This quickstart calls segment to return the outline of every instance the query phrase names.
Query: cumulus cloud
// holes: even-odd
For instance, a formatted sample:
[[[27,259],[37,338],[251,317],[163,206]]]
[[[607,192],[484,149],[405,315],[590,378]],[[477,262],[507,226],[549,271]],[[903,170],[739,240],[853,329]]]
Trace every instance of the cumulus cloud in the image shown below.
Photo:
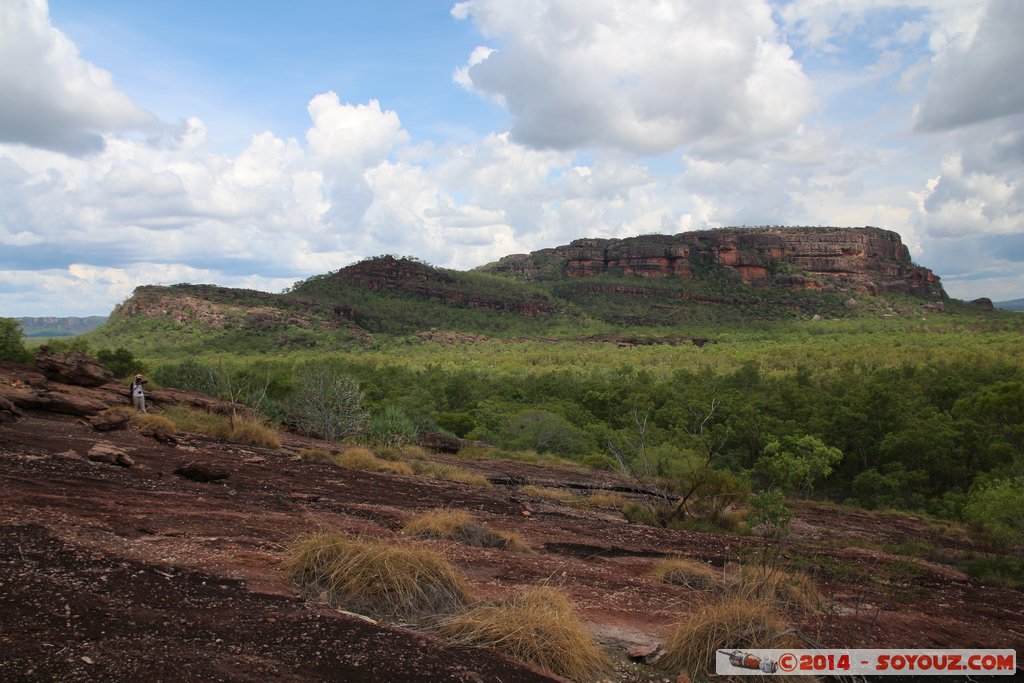
[[[150,125],[154,118],[116,87],[110,73],[82,59],[75,45],[61,32],[51,25],[46,0],[7,0],[0,4],[0,99],[0,140],[79,155],[97,151],[103,147],[103,134]]]
[[[950,26],[946,33],[933,38],[937,52],[934,57],[932,75],[917,114],[916,127],[923,131],[940,131],[1024,112],[1024,89],[1021,85],[1019,69],[1024,60],[1024,43],[1020,37],[1020,27],[1024,25],[1024,4],[1016,0],[990,0],[974,21]]]
[[[788,46],[779,40],[770,5],[762,0],[723,3],[689,0],[685,2],[609,0],[581,3],[570,0],[526,0],[512,4],[498,0],[471,0],[457,4],[452,15],[473,20],[484,35],[500,46],[472,52],[468,63],[456,73],[456,81],[503,103],[513,117],[512,138],[529,146],[562,149],[589,147],[616,147],[640,153],[662,153],[684,145],[698,145],[707,150],[737,150],[791,133],[814,105],[810,84]]]

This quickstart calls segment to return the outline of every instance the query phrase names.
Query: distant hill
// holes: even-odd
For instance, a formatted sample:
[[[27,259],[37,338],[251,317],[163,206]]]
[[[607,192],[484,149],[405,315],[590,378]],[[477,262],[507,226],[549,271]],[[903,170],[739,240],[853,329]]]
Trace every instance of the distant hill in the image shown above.
[[[1001,310],[1018,311],[1024,311],[1024,298],[998,302],[994,302],[994,307]]]
[[[263,352],[294,348],[337,348],[370,341],[376,334],[407,335],[436,330],[506,337],[533,336],[572,338],[629,330],[802,318],[855,316],[873,313],[871,298],[885,296],[891,301],[878,303],[910,314],[942,308],[947,297],[936,274],[912,262],[897,232],[868,228],[734,228],[667,235],[648,235],[625,239],[587,239],[529,254],[512,255],[469,272],[437,268],[413,258],[377,257],[297,283],[285,293],[276,294],[206,285],[143,286],[115,309],[106,325],[94,334],[105,343],[117,343],[128,337],[154,347]]]
[[[100,327],[107,320],[107,316],[89,316],[85,317],[22,317],[16,319],[21,323],[24,335],[28,337],[58,337],[73,336],[88,333]]]

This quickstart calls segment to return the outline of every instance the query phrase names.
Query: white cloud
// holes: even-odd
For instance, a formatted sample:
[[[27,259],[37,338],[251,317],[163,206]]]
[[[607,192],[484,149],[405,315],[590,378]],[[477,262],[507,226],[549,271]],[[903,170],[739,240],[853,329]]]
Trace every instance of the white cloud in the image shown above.
[[[660,153],[693,143],[707,150],[733,151],[783,136],[794,130],[814,104],[810,84],[787,46],[779,40],[769,4],[760,0],[730,3],[608,0],[581,3],[570,0],[533,0],[511,3],[494,0],[470,0],[456,5],[454,16],[473,19],[484,35],[500,44],[491,52],[473,51],[468,64],[457,73],[456,80],[504,103],[513,117],[512,138],[530,146],[563,149],[586,147],[616,147],[640,153]]]
[[[1024,4],[1018,0],[990,0],[979,15],[967,15],[977,22],[951,26],[947,35],[935,40],[937,51],[933,59],[933,73],[917,115],[917,128],[924,131],[939,131],[1024,112],[1024,89],[1021,85],[1020,65],[1024,63],[1024,45],[1019,32],[1024,23]]]
[[[153,117],[133,102],[129,96],[117,88],[110,73],[82,59],[76,47],[66,36],[51,25],[46,0],[5,0],[0,6],[0,96],[0,142],[11,142],[74,154],[93,153],[102,147],[104,133],[147,126],[155,122]]]

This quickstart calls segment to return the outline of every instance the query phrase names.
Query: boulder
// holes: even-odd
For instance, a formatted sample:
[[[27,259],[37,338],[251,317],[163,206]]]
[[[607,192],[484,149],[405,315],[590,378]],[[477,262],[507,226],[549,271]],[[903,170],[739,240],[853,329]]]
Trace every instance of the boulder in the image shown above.
[[[90,418],[89,422],[94,429],[98,431],[111,431],[125,429],[128,425],[131,419],[130,415],[123,411],[108,411]]]
[[[211,462],[191,461],[175,469],[174,473],[189,480],[203,483],[212,482],[224,479],[230,476],[230,472],[218,467]]]
[[[87,459],[94,462],[115,465],[123,467],[131,467],[134,463],[125,450],[111,444],[100,442],[92,446],[86,455]]]
[[[86,354],[74,351],[68,352],[53,352],[46,346],[41,346],[36,355],[35,364],[48,379],[66,384],[87,387],[99,387],[113,379],[113,373],[94,359]]]
[[[461,440],[456,437],[434,432],[424,432],[419,435],[418,444],[422,447],[436,452],[453,454],[459,452],[462,444]]]
[[[8,399],[0,395],[0,423],[13,422],[23,415],[21,411]]]

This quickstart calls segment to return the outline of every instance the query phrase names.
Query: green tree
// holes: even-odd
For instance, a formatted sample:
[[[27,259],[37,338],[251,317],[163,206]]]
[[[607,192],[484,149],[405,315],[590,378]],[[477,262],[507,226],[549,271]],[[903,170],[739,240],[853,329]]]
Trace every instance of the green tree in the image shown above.
[[[20,322],[10,318],[0,318],[0,360],[19,362],[28,362],[32,356],[25,346]]]
[[[1024,542],[1024,475],[1018,477],[996,480],[977,485],[970,493],[964,509],[964,515],[967,521],[981,530],[992,542],[1001,547],[1009,547]]]
[[[123,347],[119,347],[113,350],[103,349],[97,352],[96,359],[113,372],[116,377],[125,377],[137,372],[143,372],[145,369],[142,365],[134,356],[131,351]]]
[[[805,495],[809,493],[816,481],[830,474],[834,466],[842,460],[843,454],[838,448],[830,447],[814,436],[805,436],[796,435],[784,437],[781,441],[772,439],[765,448],[762,456],[755,465],[755,471],[767,479],[770,484],[779,486],[789,491]]]

